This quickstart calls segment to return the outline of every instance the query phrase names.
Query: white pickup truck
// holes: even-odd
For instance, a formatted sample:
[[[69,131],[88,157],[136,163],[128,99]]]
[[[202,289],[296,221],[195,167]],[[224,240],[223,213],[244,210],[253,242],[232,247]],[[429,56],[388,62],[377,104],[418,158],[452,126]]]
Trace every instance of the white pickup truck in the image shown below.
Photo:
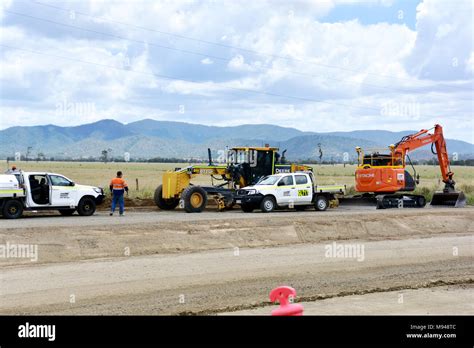
[[[314,174],[311,172],[297,172],[295,173],[284,173],[271,175],[263,178],[256,184],[252,186],[245,187],[237,191],[235,198],[235,202],[240,205],[243,212],[251,212],[256,209],[260,209],[264,212],[270,212],[278,208],[294,208],[297,210],[303,210],[312,205],[317,211],[325,211],[329,206],[329,201],[335,199],[338,194],[343,195],[345,191],[345,185],[334,185],[320,186],[315,184]]]
[[[4,218],[13,219],[21,217],[24,210],[57,210],[63,215],[72,215],[77,210],[78,214],[82,216],[89,216],[94,214],[97,205],[102,203],[104,196],[103,188],[75,184],[74,182],[61,174],[41,172],[28,172],[18,171],[10,174],[0,175],[0,213]]]

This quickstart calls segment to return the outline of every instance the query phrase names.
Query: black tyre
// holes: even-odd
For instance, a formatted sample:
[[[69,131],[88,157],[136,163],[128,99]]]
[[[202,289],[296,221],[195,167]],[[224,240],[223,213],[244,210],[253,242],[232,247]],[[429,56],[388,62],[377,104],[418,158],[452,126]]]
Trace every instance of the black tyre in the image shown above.
[[[262,201],[260,205],[260,209],[264,212],[266,213],[274,211],[276,208],[277,207],[276,202],[273,196],[265,196]]]
[[[58,211],[60,212],[59,213],[63,216],[69,216],[73,215],[76,210],[74,209],[62,209]]]
[[[93,215],[96,209],[96,204],[93,198],[89,197],[83,197],[80,201],[77,208],[78,213],[82,216],[89,216]]]
[[[327,197],[323,195],[318,195],[315,200],[315,209],[318,211],[324,211],[328,208],[329,204],[329,201]]]
[[[202,212],[205,208],[207,204],[207,193],[202,187],[198,186],[188,186],[182,193],[181,197],[184,203],[184,208],[186,212],[191,213]]]
[[[241,208],[243,212],[249,213],[253,212],[254,208],[252,205],[246,204],[241,204]]]
[[[416,202],[417,206],[423,208],[421,207],[425,207],[426,203],[426,200],[424,196],[418,196],[416,200]]]
[[[5,202],[2,213],[3,217],[7,219],[15,219],[21,217],[23,212],[23,203],[17,200],[10,200],[6,202]]]
[[[164,210],[171,210],[175,209],[178,205],[179,203],[179,199],[172,198],[170,199],[164,199],[162,196],[162,185],[159,185],[155,191],[154,197],[154,201],[157,206],[161,209]]]

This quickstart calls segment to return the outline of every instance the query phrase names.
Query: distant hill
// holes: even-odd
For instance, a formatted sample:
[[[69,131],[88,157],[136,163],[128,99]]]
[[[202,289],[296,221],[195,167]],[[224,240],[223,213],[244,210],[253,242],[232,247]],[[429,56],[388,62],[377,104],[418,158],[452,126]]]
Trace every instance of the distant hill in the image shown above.
[[[306,133],[293,128],[288,128],[265,124],[253,125],[244,125],[229,127],[206,126],[204,125],[165,121],[159,121],[148,119],[127,124],[127,128],[135,133],[165,139],[180,140],[184,140],[190,143],[195,143],[200,144],[212,139],[233,139],[237,138],[246,139],[275,139],[286,140]]]
[[[112,149],[111,156],[120,157],[128,151],[133,159],[146,159],[158,157],[195,158],[207,159],[207,147],[213,149],[214,155],[228,146],[261,146],[266,143],[288,150],[286,155],[288,159],[316,159],[319,155],[319,143],[323,152],[323,160],[337,160],[342,158],[347,151],[351,159],[355,159],[355,146],[366,148],[385,148],[391,143],[397,142],[402,136],[414,133],[414,131],[394,132],[387,131],[361,130],[346,132],[319,133],[305,132],[292,128],[263,124],[222,127],[166,121],[158,121],[147,119],[126,124],[109,119],[73,127],[61,127],[53,125],[22,127],[13,127],[0,131],[0,158],[13,157],[16,151],[25,154],[28,147],[32,147],[31,159],[41,152],[48,158],[99,158],[103,149]],[[447,139],[449,153],[458,152],[460,157],[474,155],[474,145],[460,140]],[[428,146],[412,154],[414,159],[429,159],[433,157]]]

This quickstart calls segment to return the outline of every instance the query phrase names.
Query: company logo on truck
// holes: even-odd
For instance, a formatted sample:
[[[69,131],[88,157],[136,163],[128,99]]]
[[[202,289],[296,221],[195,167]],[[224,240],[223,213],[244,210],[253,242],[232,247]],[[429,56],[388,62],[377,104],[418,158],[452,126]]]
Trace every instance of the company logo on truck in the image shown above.
[[[283,167],[279,167],[275,168],[275,172],[276,174],[283,173],[291,173],[291,166],[287,166]]]

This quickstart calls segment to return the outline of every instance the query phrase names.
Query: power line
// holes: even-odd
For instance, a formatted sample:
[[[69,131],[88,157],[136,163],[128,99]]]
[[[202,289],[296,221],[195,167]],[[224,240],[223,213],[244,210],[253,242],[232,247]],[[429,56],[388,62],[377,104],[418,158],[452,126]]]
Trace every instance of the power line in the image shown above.
[[[105,21],[131,27],[142,30],[159,33],[159,34],[171,36],[183,39],[226,48],[239,50],[254,54],[280,59],[302,62],[308,64],[325,67],[326,68],[336,69],[358,73],[362,72],[368,75],[387,78],[408,81],[410,82],[419,81],[415,78],[405,78],[382,74],[367,72],[360,70],[352,69],[345,67],[331,65],[307,61],[298,58],[273,54],[236,46],[201,39],[154,29],[103,17],[94,16],[84,12],[43,3],[36,1],[32,2],[38,5],[48,7],[65,12],[77,14],[86,17],[98,20]],[[456,86],[449,86],[450,88],[463,89],[462,87]]]
[[[110,65],[99,63],[86,61],[74,58],[66,57],[47,53],[39,51],[32,50],[0,44],[1,47],[28,52],[35,54],[57,58],[96,66],[140,74],[152,76],[161,79],[186,82],[202,85],[207,83],[194,80],[181,78],[165,75],[152,73],[125,68],[117,67]],[[276,97],[296,100],[309,102],[322,103],[326,104],[373,111],[380,112],[379,108],[361,106],[339,103],[329,102],[324,100],[286,95],[265,91],[261,91],[243,88],[228,86],[220,86],[221,88],[244,92]]]
[[[227,58],[194,51],[167,46],[160,44],[133,39],[113,34],[64,23],[55,21],[48,19],[8,10],[3,10],[6,12],[15,15],[45,22],[65,27],[83,31],[114,38],[156,47],[188,54],[192,54],[225,62],[230,62],[233,60]],[[323,76],[286,69],[282,69],[271,67],[255,67],[260,70],[269,70],[285,72],[297,75],[314,77],[315,78],[322,78],[355,85],[365,85],[374,88],[405,93],[411,93],[412,91],[404,89],[377,85],[365,82],[356,82],[345,79],[340,79],[328,76]]]

